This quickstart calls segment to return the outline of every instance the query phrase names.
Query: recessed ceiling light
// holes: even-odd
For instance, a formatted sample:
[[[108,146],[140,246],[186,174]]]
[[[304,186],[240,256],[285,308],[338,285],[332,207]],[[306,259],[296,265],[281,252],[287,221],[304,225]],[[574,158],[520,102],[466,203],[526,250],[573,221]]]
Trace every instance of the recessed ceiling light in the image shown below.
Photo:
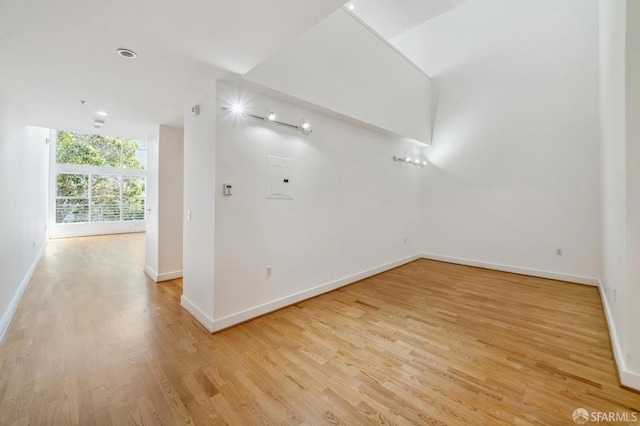
[[[355,5],[353,4],[348,4],[347,7],[349,10],[353,10],[355,9]]]
[[[83,105],[87,104],[86,103],[86,100],[80,99],[78,102]]]
[[[105,117],[108,117],[108,113],[104,111],[99,111],[95,113],[97,114],[97,115]]]
[[[133,59],[137,57],[137,54],[133,51],[129,49],[124,48],[120,48],[118,49],[117,50],[117,54],[124,58],[131,59]]]

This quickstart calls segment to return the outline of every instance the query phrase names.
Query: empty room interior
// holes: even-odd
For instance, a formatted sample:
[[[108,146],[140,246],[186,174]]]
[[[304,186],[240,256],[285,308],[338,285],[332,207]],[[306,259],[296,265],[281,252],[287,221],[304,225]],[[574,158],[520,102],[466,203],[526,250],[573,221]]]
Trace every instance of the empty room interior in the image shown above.
[[[640,0],[418,0],[140,1],[4,0],[0,2],[0,260],[0,425],[278,425],[515,425],[640,424]]]

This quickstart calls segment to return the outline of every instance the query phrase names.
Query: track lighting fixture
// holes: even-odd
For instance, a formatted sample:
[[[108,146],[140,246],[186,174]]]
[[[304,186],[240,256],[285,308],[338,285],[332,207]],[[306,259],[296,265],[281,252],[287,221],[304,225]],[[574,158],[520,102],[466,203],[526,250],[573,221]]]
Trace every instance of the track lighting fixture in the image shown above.
[[[233,112],[235,114],[249,117],[273,123],[294,129],[301,131],[304,134],[308,134],[312,133],[312,131],[310,122],[303,118],[299,125],[295,125],[276,120],[277,116],[275,112],[271,111],[265,116],[261,116],[249,113],[245,111],[244,107],[240,104],[234,104],[234,105],[222,107],[222,110]]]
[[[427,163],[428,162],[423,160],[417,159],[413,159],[410,157],[405,156],[405,157],[396,156],[392,156],[394,161],[399,161],[412,164],[413,165],[424,167]]]

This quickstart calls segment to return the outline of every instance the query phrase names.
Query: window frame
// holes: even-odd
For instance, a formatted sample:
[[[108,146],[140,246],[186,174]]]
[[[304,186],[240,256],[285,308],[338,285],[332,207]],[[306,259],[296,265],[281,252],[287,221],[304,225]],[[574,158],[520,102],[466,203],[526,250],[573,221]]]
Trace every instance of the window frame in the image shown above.
[[[54,182],[56,186],[55,201],[59,198],[57,195],[57,178],[58,174],[83,174],[88,175],[89,184],[88,195],[88,201],[89,205],[88,214],[88,221],[84,222],[54,223],[57,225],[65,226],[91,223],[98,224],[120,222],[120,223],[139,222],[146,221],[147,205],[147,193],[148,185],[147,174],[147,169],[120,168],[108,166],[98,166],[58,163],[56,162]],[[120,183],[120,220],[116,221],[92,221],[91,217],[93,175],[111,176],[115,176],[119,177]],[[123,203],[123,186],[125,177],[145,178],[145,193],[144,200],[145,204],[144,213],[144,219],[128,220],[124,220]],[[63,199],[69,197],[59,197]]]

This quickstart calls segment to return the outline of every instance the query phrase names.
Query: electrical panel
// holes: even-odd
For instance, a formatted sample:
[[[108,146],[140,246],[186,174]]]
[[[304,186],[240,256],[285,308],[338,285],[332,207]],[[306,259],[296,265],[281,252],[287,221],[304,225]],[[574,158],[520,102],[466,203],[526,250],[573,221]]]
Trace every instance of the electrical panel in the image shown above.
[[[283,199],[293,199],[293,178],[294,160],[290,159],[272,156],[267,156],[266,198]]]

